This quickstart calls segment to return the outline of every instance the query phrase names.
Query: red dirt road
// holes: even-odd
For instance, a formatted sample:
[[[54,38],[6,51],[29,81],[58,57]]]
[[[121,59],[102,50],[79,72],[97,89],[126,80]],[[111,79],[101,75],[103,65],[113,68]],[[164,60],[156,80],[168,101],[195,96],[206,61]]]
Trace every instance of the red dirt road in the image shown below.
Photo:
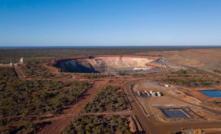
[[[103,81],[97,81],[93,86],[93,87],[88,90],[84,94],[84,96],[88,96],[84,98],[83,99],[71,108],[71,110],[70,114],[77,114],[81,111],[82,107],[92,99],[96,93],[96,91],[102,90],[100,89],[107,85],[108,81],[106,80]],[[39,132],[39,134],[60,134],[62,132],[63,128],[69,124],[72,119],[73,118],[67,117],[63,117],[65,118],[62,118],[52,122],[53,123],[49,125],[44,127],[42,131]]]

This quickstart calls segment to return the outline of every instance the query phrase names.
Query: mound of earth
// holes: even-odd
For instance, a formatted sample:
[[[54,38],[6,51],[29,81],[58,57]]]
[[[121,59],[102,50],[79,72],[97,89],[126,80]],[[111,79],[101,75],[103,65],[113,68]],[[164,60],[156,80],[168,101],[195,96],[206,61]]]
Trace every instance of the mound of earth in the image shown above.
[[[62,59],[58,60],[55,66],[61,69],[62,71],[67,72],[89,73],[115,73],[120,71],[131,70],[147,70],[155,67],[159,67],[161,65],[157,65],[151,62],[155,61],[159,59],[158,57],[151,57],[133,56],[88,56],[90,57],[78,58],[72,58]]]
[[[139,55],[159,56],[165,57],[166,58],[168,62],[181,65],[184,65],[197,68],[202,69],[206,71],[211,71],[212,73],[212,70],[217,69],[221,71],[221,48],[211,48],[205,49],[189,49],[181,51],[167,51],[157,52],[151,51],[153,52],[136,53]]]

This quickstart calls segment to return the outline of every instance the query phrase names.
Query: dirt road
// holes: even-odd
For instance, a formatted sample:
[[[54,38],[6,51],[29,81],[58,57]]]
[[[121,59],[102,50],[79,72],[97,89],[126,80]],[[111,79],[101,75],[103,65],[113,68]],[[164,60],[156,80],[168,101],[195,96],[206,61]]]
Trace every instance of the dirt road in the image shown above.
[[[19,79],[25,78],[25,76],[23,72],[19,66],[15,66],[14,69],[16,74]]]
[[[103,80],[105,81],[103,81],[99,81],[94,84],[93,87],[88,90],[87,91],[83,96],[85,96],[84,98],[71,108],[71,112],[68,114],[77,114],[81,111],[82,107],[92,99],[96,93],[96,91],[102,90],[100,89],[107,85],[108,81]],[[52,122],[53,123],[45,127],[44,128],[43,130],[38,133],[40,134],[60,134],[62,132],[63,128],[69,124],[72,119],[71,117],[65,116],[65,117]]]

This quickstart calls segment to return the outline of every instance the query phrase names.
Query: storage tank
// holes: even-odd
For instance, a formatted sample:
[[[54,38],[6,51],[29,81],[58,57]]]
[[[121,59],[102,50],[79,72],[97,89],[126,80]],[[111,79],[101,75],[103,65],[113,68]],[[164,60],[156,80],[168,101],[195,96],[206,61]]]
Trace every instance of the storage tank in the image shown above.
[[[157,96],[157,94],[158,93],[154,92],[152,94],[153,97]]]
[[[138,90],[137,92],[138,96],[140,96],[140,92]]]
[[[142,96],[142,92],[137,91],[138,96]]]
[[[149,92],[145,93],[147,94],[147,97],[151,97],[150,96]]]
[[[156,95],[161,96],[161,93],[159,92],[156,93],[158,94]]]

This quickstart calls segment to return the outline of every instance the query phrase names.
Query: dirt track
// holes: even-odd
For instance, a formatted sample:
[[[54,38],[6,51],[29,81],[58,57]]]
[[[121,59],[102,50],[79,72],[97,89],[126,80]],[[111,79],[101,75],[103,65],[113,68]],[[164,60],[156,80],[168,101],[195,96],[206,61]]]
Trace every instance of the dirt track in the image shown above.
[[[131,103],[133,110],[138,119],[144,130],[147,134],[162,134],[169,133],[173,131],[177,131],[181,129],[182,128],[190,128],[188,129],[195,128],[218,128],[221,126],[221,122],[193,122],[195,121],[187,122],[176,122],[164,123],[157,120],[156,120],[154,116],[152,116],[148,117],[143,111],[137,102],[136,102],[134,97],[131,91],[130,90],[130,86],[135,83],[137,82],[135,81],[130,81],[124,85],[124,90],[127,95],[128,98]]]
[[[79,98],[79,102],[68,110],[68,111],[64,112],[68,115],[69,113],[70,115],[77,114],[81,111],[82,107],[91,100],[96,93],[96,91],[98,91],[102,88],[107,85],[111,85],[111,84],[107,82],[110,80],[103,80],[95,82],[94,86],[91,88],[84,94],[84,98],[80,101],[80,99]],[[39,134],[60,134],[62,132],[63,128],[69,124],[72,119],[73,116],[68,116],[64,115],[64,116],[53,119],[52,120],[53,120],[50,125],[45,126],[42,131],[39,132]],[[165,73],[160,73],[162,74],[151,74],[146,77],[151,77],[156,76],[156,77],[161,75],[165,75]],[[129,111],[125,111],[125,114],[129,114],[133,113],[133,111],[129,113],[127,112]],[[46,120],[49,121],[51,121],[50,120]],[[136,77],[135,79],[137,79]],[[105,112],[104,114],[106,114]]]
[[[18,78],[20,79],[25,78],[25,76],[22,70],[21,71],[21,67],[17,66],[15,66],[14,69]]]
[[[98,81],[100,82],[96,82],[93,87],[88,90],[84,95],[87,96],[87,97],[83,99],[83,100],[79,102],[71,108],[71,110],[70,114],[77,114],[81,111],[82,107],[92,99],[96,92],[97,91],[98,91],[103,87],[106,85],[107,85],[107,81]],[[62,132],[63,128],[69,124],[72,119],[73,118],[71,118],[67,116],[66,117],[59,119],[53,122],[49,125],[45,127],[44,128],[41,132],[38,133],[42,134],[60,134]]]

